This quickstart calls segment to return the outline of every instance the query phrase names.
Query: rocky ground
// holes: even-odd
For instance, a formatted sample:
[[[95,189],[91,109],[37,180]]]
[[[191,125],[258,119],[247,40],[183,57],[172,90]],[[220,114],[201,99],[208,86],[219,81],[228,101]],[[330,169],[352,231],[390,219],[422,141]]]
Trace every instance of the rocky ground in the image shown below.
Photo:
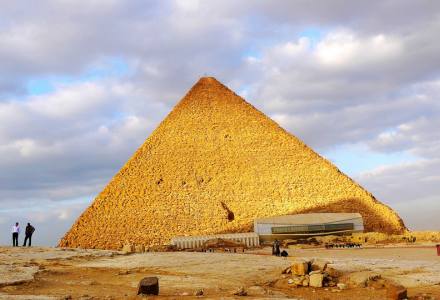
[[[292,248],[287,250],[291,256],[287,259],[270,256],[270,248],[258,249],[241,254],[219,253],[172,252],[156,252],[128,254],[111,251],[50,248],[24,248],[0,247],[0,299],[141,299],[136,295],[138,282],[145,276],[158,276],[160,285],[160,295],[157,299],[194,299],[198,298],[211,299],[287,299],[386,299],[387,289],[382,283],[392,281],[407,288],[409,299],[440,299],[440,260],[433,245],[390,245],[386,247],[375,247],[359,249]],[[294,281],[301,277],[291,274],[281,274],[284,269],[291,267],[296,261],[327,261],[327,271],[339,273],[333,277],[334,286],[312,287],[298,286]],[[204,295],[195,297],[196,293]],[[344,284],[336,286],[337,282]]]

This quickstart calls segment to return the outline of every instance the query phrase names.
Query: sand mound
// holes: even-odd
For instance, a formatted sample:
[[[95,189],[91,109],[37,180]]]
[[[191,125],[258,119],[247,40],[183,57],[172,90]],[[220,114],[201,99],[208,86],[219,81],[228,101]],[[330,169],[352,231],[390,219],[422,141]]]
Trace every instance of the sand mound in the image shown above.
[[[112,249],[119,248],[126,241],[136,244],[150,245],[168,243],[171,237],[178,235],[209,234],[251,231],[254,218],[279,215],[319,211],[332,212],[359,212],[363,215],[366,230],[391,233],[401,233],[405,228],[402,221],[394,211],[379,202],[369,193],[294,136],[282,129],[277,124],[213,78],[201,78],[114,177],[86,211],[82,214],[58,245],[68,247],[103,248]]]

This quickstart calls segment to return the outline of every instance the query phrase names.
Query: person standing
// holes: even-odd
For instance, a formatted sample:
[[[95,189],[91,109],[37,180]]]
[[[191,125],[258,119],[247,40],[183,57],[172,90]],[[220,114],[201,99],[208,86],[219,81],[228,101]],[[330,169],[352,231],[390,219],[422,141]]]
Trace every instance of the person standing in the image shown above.
[[[16,247],[18,246],[18,238],[20,230],[19,224],[17,221],[16,223],[12,228],[12,232],[13,246]]]
[[[29,223],[28,222],[25,231],[25,237],[23,246],[26,246],[27,240],[29,240],[29,245],[28,243],[29,248],[31,245],[31,241],[32,235],[36,229]]]
[[[276,247],[275,252],[276,252],[275,254],[276,256],[280,256],[280,241],[276,240],[275,241],[275,249]]]

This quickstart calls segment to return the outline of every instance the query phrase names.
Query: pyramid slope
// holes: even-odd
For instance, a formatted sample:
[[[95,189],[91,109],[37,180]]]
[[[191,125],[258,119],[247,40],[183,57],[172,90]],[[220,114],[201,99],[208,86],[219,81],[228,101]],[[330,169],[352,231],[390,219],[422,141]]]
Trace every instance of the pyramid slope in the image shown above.
[[[173,236],[250,231],[255,218],[306,212],[359,212],[363,216],[366,230],[400,234],[405,228],[403,222],[393,210],[378,201],[368,192],[299,140],[213,78],[201,78],[114,177],[85,212],[79,218],[60,242],[60,246],[75,247],[117,249],[125,242],[148,245],[168,243]]]

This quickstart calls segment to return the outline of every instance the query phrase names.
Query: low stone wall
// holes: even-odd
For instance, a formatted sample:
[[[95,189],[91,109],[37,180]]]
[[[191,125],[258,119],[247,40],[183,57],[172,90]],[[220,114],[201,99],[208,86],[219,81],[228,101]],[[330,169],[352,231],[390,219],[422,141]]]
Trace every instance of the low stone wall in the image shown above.
[[[255,233],[245,233],[223,234],[211,235],[199,236],[195,236],[175,237],[171,239],[171,244],[175,246],[180,249],[198,248],[202,246],[206,241],[218,238],[228,240],[239,242],[249,247],[255,247],[259,246],[259,236]]]

